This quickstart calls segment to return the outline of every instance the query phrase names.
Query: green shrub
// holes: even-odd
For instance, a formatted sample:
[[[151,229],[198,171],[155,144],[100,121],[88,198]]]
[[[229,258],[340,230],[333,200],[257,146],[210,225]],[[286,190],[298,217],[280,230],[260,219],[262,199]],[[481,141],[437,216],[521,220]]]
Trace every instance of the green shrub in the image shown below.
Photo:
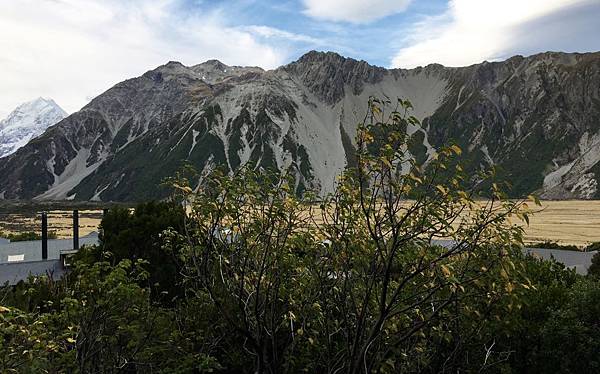
[[[600,242],[594,242],[585,247],[585,251],[587,252],[596,251],[600,251]]]
[[[0,232],[0,238],[8,239],[12,242],[29,241],[36,241],[42,239],[41,233],[33,232],[9,233]],[[56,231],[48,231],[48,239],[57,239],[57,235]]]
[[[172,202],[148,202],[137,205],[134,209],[119,207],[109,210],[102,220],[100,226],[99,245],[80,251],[77,258],[91,264],[98,261],[108,261],[114,264],[126,259],[134,261],[141,259],[147,261],[146,270],[150,273],[146,283],[152,290],[153,297],[160,297],[167,301],[182,294],[180,284],[178,253],[163,250],[161,236],[165,230],[170,229],[183,233],[184,227],[185,214],[182,206]]]

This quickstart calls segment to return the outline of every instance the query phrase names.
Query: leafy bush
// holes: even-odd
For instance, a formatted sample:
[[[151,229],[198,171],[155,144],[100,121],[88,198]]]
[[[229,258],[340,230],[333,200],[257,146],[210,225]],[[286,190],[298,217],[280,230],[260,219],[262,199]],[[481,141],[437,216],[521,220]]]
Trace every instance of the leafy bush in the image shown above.
[[[588,275],[592,276],[593,277],[600,278],[600,251],[599,251],[592,257],[591,264],[589,268],[588,269]]]
[[[100,225],[99,246],[81,250],[77,258],[90,264],[100,261],[108,261],[115,265],[125,259],[135,262],[143,258],[147,263],[145,269],[150,273],[146,283],[153,291],[153,297],[160,297],[168,302],[174,298],[181,295],[178,254],[173,252],[165,252],[162,247],[161,234],[168,229],[183,233],[185,216],[182,206],[173,202],[148,202],[137,205],[134,209],[119,207],[110,210],[103,218]]]
[[[149,274],[143,270],[145,263],[142,259],[134,263],[129,260],[123,260],[114,266],[106,262],[97,262],[91,265],[78,262],[73,272],[61,284],[63,291],[60,303],[51,305],[51,310],[43,312],[27,312],[11,307],[0,306],[0,365],[4,371],[11,372],[179,372],[209,371],[219,367],[216,361],[196,347],[190,347],[179,328],[178,319],[174,310],[164,308],[150,301],[150,289],[139,286]],[[34,281],[44,281],[45,276]],[[10,297],[3,302],[11,302]]]
[[[520,269],[514,261],[523,231],[507,221],[511,215],[527,221],[527,212],[520,203],[508,200],[494,183],[491,191],[463,190],[465,176],[458,165],[448,171],[451,159],[462,151],[456,146],[444,147],[423,169],[406,149],[408,124],[419,125],[415,118],[407,115],[411,103],[399,100],[397,108],[387,113],[390,102],[371,100],[369,122],[359,126],[357,141],[357,169],[345,172],[334,193],[323,200],[318,209],[310,205],[311,196],[296,197],[294,179],[245,167],[232,176],[214,172],[204,177],[202,186],[196,194],[183,178],[175,184],[182,200],[191,202],[190,224],[184,234],[171,233],[166,240],[185,244],[181,250],[185,283],[192,301],[197,296],[210,300],[229,339],[214,352],[220,363],[239,372],[344,372],[348,373],[441,370],[443,365],[465,353],[461,341],[475,338],[480,330],[472,322],[493,309],[493,317],[500,318],[518,305],[517,292],[522,286],[518,280]],[[479,191],[494,197],[486,204],[474,203]],[[450,246],[439,246],[432,243],[431,238],[452,238]],[[457,313],[464,317],[464,325],[456,325]],[[232,352],[248,352],[240,357],[230,356]],[[445,351],[444,361],[435,353],[440,350]],[[481,174],[479,178],[488,179],[494,175]]]

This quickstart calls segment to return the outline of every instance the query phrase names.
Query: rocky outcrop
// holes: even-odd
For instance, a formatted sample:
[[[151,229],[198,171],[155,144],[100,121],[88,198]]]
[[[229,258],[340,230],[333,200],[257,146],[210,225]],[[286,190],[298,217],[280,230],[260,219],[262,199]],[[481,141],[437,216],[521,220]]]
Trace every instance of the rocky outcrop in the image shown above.
[[[359,61],[349,58],[345,58],[333,52],[324,53],[312,51],[302,56],[299,60],[288,65],[282,69],[298,77],[303,85],[307,87],[310,91],[327,104],[334,104],[341,100],[345,95],[347,90],[349,90],[348,94],[355,95],[360,95],[363,89],[365,84],[376,84],[382,81],[387,72],[384,68],[373,66],[364,61]]]

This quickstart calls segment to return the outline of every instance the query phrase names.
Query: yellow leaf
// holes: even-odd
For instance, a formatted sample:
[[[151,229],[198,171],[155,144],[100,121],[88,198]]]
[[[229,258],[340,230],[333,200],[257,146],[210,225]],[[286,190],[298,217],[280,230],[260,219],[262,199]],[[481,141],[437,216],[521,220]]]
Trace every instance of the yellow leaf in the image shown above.
[[[409,176],[411,179],[417,182],[422,184],[423,182],[424,181],[420,178],[416,176],[412,173],[410,173]]]
[[[508,283],[506,286],[506,291],[511,294],[514,289],[514,285],[512,283]]]
[[[451,273],[449,269],[446,265],[442,265],[440,266],[442,271],[446,277],[449,277]]]
[[[462,154],[462,151],[460,147],[456,145],[452,145],[450,148],[455,154],[460,155]]]
[[[539,199],[536,195],[529,195],[527,198],[532,201],[533,201],[535,205],[540,206],[541,206],[541,203]]]

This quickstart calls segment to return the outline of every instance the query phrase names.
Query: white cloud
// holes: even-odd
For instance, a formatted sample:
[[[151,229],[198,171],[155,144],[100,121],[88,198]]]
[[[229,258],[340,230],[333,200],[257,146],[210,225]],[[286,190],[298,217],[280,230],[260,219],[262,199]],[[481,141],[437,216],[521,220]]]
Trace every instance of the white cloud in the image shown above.
[[[39,96],[51,97],[67,111],[72,112],[79,109],[94,97],[118,82],[138,75],[170,60],[177,60],[189,66],[215,57],[228,64],[251,65],[273,68],[284,62],[287,57],[281,50],[261,42],[251,33],[223,23],[224,15],[217,11],[201,14],[183,9],[181,0],[130,1],[110,0],[13,0],[0,2],[0,116],[5,115],[20,103]]]
[[[298,42],[308,43],[317,45],[324,43],[320,40],[306,35],[294,33],[283,30],[280,29],[262,25],[252,25],[245,27],[241,27],[240,30],[246,31],[255,35],[265,38],[283,39]]]
[[[450,0],[447,12],[441,15],[428,17],[419,22],[411,29],[407,31],[406,45],[392,58],[392,66],[408,68],[435,62],[450,66],[463,66],[489,60],[495,60],[507,57],[515,52],[523,38],[523,33],[519,30],[526,24],[568,8],[590,2],[589,0]],[[544,40],[544,35],[535,35],[540,40]]]
[[[407,8],[412,0],[303,0],[305,7],[304,13],[309,16],[321,20],[338,21],[360,24],[368,23],[381,18],[394,14],[402,12]]]

